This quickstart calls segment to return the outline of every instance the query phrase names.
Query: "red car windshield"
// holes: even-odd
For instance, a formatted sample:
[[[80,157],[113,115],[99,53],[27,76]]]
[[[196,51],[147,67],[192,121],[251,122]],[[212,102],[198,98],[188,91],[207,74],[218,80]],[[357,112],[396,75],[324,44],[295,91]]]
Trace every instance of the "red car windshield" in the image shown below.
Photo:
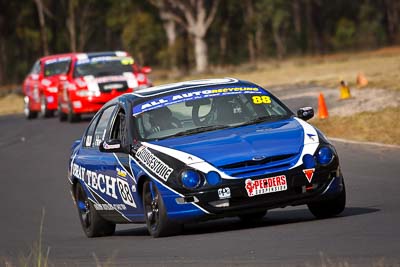
[[[121,75],[125,72],[133,72],[133,59],[129,57],[98,57],[94,58],[81,60],[79,60],[75,63],[74,76],[75,78],[80,77],[91,75],[95,77],[107,76],[114,75]]]
[[[71,60],[70,58],[64,59],[60,58],[62,59],[57,59],[45,61],[44,64],[44,76],[47,77],[55,75],[64,74],[65,74],[68,72]]]

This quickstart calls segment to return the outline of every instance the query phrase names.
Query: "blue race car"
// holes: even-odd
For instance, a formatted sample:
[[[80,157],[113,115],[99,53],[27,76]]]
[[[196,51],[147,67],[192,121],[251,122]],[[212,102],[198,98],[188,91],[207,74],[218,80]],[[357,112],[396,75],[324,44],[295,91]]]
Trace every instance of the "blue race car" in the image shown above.
[[[287,206],[307,204],[311,212],[318,218],[330,217],[341,213],[345,207],[346,198],[345,187],[336,150],[318,129],[305,122],[315,114],[312,108],[301,108],[296,116],[272,94],[255,84],[230,78],[184,82],[154,87],[121,96],[108,102],[93,118],[82,138],[74,143],[69,163],[69,179],[73,196],[84,232],[89,237],[113,235],[117,223],[146,223],[149,233],[155,238],[179,233],[185,223],[237,215],[245,222],[261,220],[268,210]]]

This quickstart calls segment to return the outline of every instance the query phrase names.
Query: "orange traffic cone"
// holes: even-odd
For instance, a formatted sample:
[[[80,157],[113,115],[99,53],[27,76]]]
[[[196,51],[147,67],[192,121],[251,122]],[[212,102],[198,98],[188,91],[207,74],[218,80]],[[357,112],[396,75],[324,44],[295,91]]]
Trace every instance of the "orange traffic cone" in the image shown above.
[[[356,82],[358,87],[363,87],[367,85],[368,85],[368,81],[365,75],[361,72],[357,75]]]
[[[324,98],[323,93],[320,93],[318,101],[318,118],[323,119],[329,118],[328,117],[328,112]]]

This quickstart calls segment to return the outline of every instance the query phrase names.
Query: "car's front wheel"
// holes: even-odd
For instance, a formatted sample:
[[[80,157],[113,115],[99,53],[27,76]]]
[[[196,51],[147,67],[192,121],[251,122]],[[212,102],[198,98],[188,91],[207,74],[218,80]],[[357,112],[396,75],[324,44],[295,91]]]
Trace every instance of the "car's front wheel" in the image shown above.
[[[62,111],[61,104],[58,104],[58,113],[59,121],[61,121],[62,122],[67,120],[67,114]]]
[[[75,198],[76,202],[82,227],[87,237],[96,237],[114,235],[116,224],[105,220],[98,214],[90,200],[88,198],[81,184],[79,182],[75,188]]]
[[[343,185],[343,188],[341,192],[335,197],[331,199],[314,202],[308,204],[308,207],[310,211],[315,217],[320,218],[326,218],[334,216],[339,214],[345,209],[346,199],[346,193],[344,181],[342,181]]]
[[[154,237],[162,237],[177,234],[182,230],[182,225],[171,221],[168,219],[166,209],[164,203],[155,183],[152,181],[148,180],[144,182],[143,189],[143,196],[142,194],[144,209],[144,214],[149,234]]]
[[[41,98],[40,105],[41,105],[41,109],[40,113],[42,117],[46,118],[53,117],[54,115],[54,110],[49,110],[48,107],[46,99],[47,98],[43,95]]]
[[[24,114],[27,119],[33,119],[37,117],[38,113],[39,112],[33,111],[30,109],[30,100],[28,96],[25,96],[24,99]]]

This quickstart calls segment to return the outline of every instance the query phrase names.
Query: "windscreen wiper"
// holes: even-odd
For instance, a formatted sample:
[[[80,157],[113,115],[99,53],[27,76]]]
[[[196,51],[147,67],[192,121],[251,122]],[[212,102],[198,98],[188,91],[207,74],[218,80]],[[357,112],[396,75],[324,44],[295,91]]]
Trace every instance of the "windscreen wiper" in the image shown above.
[[[205,132],[210,131],[222,129],[231,127],[228,125],[208,125],[210,126],[205,126],[191,129],[179,132],[173,135],[167,137],[172,137],[189,135],[197,133]]]
[[[255,124],[268,121],[273,121],[277,119],[284,118],[288,117],[286,116],[288,115],[266,115],[268,116],[264,116],[258,117],[256,118],[241,124],[236,126],[243,126]]]

